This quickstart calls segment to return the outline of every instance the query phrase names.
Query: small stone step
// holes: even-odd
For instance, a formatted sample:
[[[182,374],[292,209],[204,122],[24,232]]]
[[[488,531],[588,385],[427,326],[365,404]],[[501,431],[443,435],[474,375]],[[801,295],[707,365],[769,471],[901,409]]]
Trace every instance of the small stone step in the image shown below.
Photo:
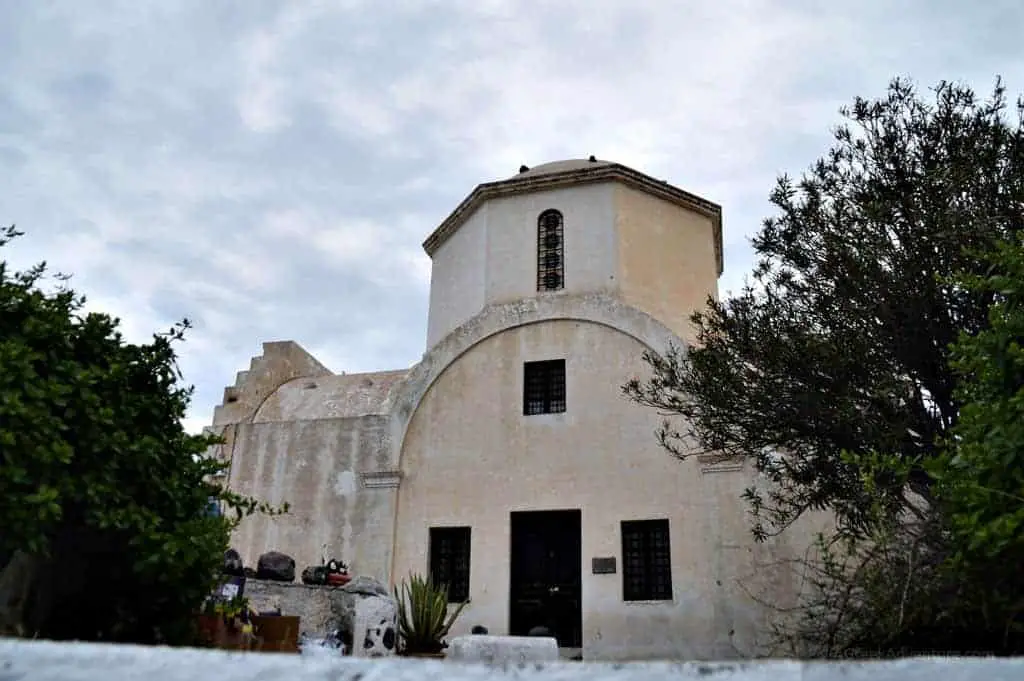
[[[520,636],[472,635],[454,637],[450,642],[445,658],[453,661],[491,664],[499,666],[533,662],[559,661],[559,651],[557,640],[553,637]]]

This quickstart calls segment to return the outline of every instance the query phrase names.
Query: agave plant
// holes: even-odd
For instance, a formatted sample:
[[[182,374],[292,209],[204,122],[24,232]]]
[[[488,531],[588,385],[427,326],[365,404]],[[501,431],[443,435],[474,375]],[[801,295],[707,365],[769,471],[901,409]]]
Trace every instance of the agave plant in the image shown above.
[[[411,573],[407,581],[403,581],[401,588],[395,587],[395,597],[398,604],[398,621],[399,633],[403,643],[403,652],[407,654],[435,654],[441,652],[447,645],[444,640],[453,624],[467,603],[460,603],[449,613],[447,589],[442,586],[435,586],[428,577]]]

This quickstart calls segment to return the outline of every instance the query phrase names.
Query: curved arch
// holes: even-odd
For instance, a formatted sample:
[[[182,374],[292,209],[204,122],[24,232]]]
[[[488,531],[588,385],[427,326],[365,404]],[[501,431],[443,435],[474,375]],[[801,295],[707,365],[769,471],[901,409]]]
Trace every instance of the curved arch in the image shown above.
[[[253,409],[240,423],[252,424],[257,423],[255,419],[264,406],[272,397],[276,395],[279,390],[287,384],[301,379],[310,380],[310,377],[300,377],[287,378],[275,384],[273,388],[256,403]]]
[[[575,296],[555,294],[510,303],[487,306],[477,315],[454,330],[427,352],[423,358],[395,388],[389,397],[391,418],[390,433],[395,466],[399,468],[408,427],[427,392],[444,371],[471,348],[491,337],[513,328],[549,321],[562,320],[587,322],[611,328],[632,337],[651,351],[662,353],[672,345],[687,350],[686,342],[658,320],[616,298],[604,294]]]

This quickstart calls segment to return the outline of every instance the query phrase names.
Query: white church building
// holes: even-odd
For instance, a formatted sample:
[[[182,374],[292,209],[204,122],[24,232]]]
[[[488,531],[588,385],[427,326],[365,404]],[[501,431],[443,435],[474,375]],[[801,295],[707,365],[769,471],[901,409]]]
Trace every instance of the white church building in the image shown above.
[[[681,463],[658,445],[654,433],[664,416],[628,400],[621,389],[629,379],[650,374],[641,354],[692,342],[691,313],[716,294],[722,267],[722,217],[719,205],[625,166],[592,158],[524,167],[512,178],[478,185],[423,243],[432,261],[426,352],[411,369],[362,374],[333,373],[293,341],[266,343],[215,409],[214,431],[226,438],[218,453],[231,461],[228,483],[233,490],[292,507],[287,516],[246,519],[232,540],[248,565],[269,549],[289,553],[301,568],[320,564],[323,554],[348,561],[354,571],[393,584],[414,571],[449,585],[452,600],[469,601],[452,634],[483,624],[493,634],[525,634],[538,625],[552,630],[563,648],[582,650],[583,659],[730,659],[764,654],[770,614],[756,599],[789,599],[797,588],[792,577],[770,566],[799,547],[753,543],[742,493],[756,475],[745,464],[707,455]]]

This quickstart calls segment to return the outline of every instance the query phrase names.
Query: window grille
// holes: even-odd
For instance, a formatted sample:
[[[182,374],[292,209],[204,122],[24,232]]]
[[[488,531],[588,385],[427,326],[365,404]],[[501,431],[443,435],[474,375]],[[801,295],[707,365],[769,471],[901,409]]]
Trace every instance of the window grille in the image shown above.
[[[627,521],[621,523],[623,566],[623,596],[625,601],[656,600],[672,600],[671,558],[669,524],[667,519]]]
[[[470,562],[470,547],[471,527],[435,527],[430,529],[429,538],[429,560],[431,581],[436,585],[446,585],[448,589],[449,602],[461,603],[469,599]]]
[[[551,209],[543,212],[538,219],[538,252],[537,285],[538,291],[550,291],[561,290],[564,285],[564,269],[563,216],[559,211]]]
[[[532,362],[524,363],[524,415],[532,415],[554,413],[561,413],[566,411],[566,382],[565,359]]]

